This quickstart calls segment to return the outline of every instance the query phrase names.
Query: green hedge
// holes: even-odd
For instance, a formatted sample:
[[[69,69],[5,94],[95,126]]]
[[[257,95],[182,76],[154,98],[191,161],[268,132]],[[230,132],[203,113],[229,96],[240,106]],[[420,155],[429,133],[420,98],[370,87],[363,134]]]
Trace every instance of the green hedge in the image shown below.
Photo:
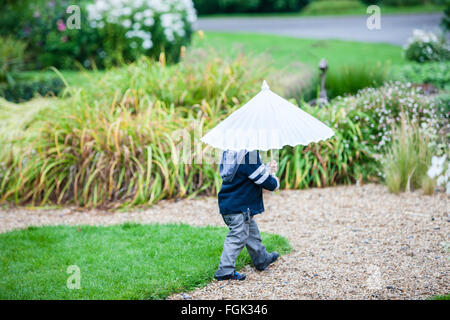
[[[311,15],[332,14],[337,14],[342,12],[346,12],[350,10],[354,10],[359,11],[364,14],[366,6],[361,1],[357,0],[338,0],[340,1],[332,0],[314,0],[305,8],[304,12]]]
[[[394,6],[398,7],[403,6],[409,6],[422,5],[430,3],[430,1],[426,0],[382,0],[381,3],[388,6]]]
[[[64,87],[64,84],[62,80],[56,77],[44,79],[28,79],[15,81],[13,84],[5,83],[0,83],[0,97],[2,97],[9,101],[16,102],[21,102],[29,100],[33,98],[37,94],[44,96],[53,95],[57,95],[61,92]]]
[[[298,12],[310,2],[310,0],[194,0],[194,4],[198,14],[234,13],[255,12]]]
[[[392,77],[397,80],[405,82],[409,82],[417,84],[431,84],[435,86],[440,89],[443,89],[450,92],[450,61],[445,62],[412,63],[408,64],[398,67],[394,68]]]

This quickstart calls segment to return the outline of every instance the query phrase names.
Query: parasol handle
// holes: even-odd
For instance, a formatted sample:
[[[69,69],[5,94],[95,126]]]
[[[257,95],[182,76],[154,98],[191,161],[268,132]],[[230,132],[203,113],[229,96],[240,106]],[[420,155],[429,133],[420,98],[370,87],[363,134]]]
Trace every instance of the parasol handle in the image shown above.
[[[273,151],[274,150],[270,149],[270,162],[274,161],[273,160]],[[271,169],[271,174],[275,174],[277,172],[272,172],[272,171]]]

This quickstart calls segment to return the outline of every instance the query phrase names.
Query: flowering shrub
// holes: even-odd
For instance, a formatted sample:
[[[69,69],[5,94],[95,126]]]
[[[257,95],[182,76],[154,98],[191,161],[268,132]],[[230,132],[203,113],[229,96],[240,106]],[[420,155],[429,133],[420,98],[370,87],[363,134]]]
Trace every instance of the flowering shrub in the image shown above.
[[[325,141],[307,146],[285,147],[280,151],[278,172],[280,177],[281,188],[288,189],[298,189],[302,188],[332,186],[338,184],[349,184],[363,181],[379,179],[379,164],[366,144],[365,139],[361,132],[361,127],[358,120],[353,120],[352,115],[359,114],[357,108],[348,112],[346,105],[340,104],[325,108],[312,107],[304,103],[303,109],[329,126],[334,129],[334,137]]]
[[[399,123],[402,111],[404,112],[412,124],[417,124],[427,130],[427,135],[432,138],[444,124],[438,115],[442,113],[443,105],[439,103],[438,99],[423,95],[421,87],[414,87],[410,83],[390,82],[379,88],[368,88],[361,91],[355,96],[343,98],[338,98],[333,107],[340,106],[345,106],[350,120],[358,122],[361,128],[361,132],[364,139],[363,143],[375,152],[379,152],[388,144],[392,141],[392,127]]]
[[[413,36],[409,39],[404,51],[405,57],[409,60],[420,62],[433,61],[444,61],[450,59],[450,47],[445,38],[439,39],[435,34],[431,32],[427,32],[423,30],[417,29],[413,31]]]
[[[432,179],[436,179],[436,184],[445,188],[447,195],[450,195],[450,161],[447,161],[446,155],[440,156],[442,157],[434,156],[432,158],[432,162],[430,167],[427,172],[427,175]]]
[[[422,187],[427,194],[426,185],[430,179],[425,179],[428,166],[431,160],[431,151],[436,154],[440,154],[448,152],[446,133],[450,127],[446,103],[441,98],[424,95],[421,87],[414,86],[409,83],[391,82],[377,89],[370,88],[360,91],[356,96],[336,99],[330,110],[340,110],[346,114],[340,121],[328,123],[334,126],[337,132],[344,128],[346,122],[348,127],[345,131],[347,135],[342,141],[345,147],[341,152],[347,152],[356,146],[366,156],[351,164],[361,166],[364,178],[370,168],[375,165],[376,175],[385,181],[390,191],[397,193],[401,191]],[[348,134],[353,126],[359,134],[353,135]],[[364,163],[358,163],[363,159]],[[434,190],[430,182],[431,190]]]
[[[80,19],[81,24],[80,29],[71,29],[65,24],[71,14],[65,11],[72,3],[67,0],[36,0],[34,1],[22,1],[0,6],[0,20],[8,25],[7,29],[0,25],[0,34],[6,34],[26,41],[28,45],[29,58],[33,67],[38,69],[49,66],[65,69],[72,69],[77,66],[77,62],[88,68],[93,66],[104,67],[124,62],[133,61],[141,55],[158,56],[161,51],[165,51],[165,55],[169,61],[176,61],[180,54],[181,47],[189,42],[192,31],[192,24],[197,17],[191,0],[82,0],[76,3],[81,7]],[[11,21],[11,16],[16,17],[15,21]]]
[[[113,63],[123,59],[133,61],[140,55],[157,56],[163,51],[168,60],[175,61],[179,58],[181,47],[189,41],[192,31],[192,25],[196,19],[196,14],[191,0],[99,0],[87,6],[89,23],[91,27],[98,30],[104,40],[104,49],[102,53],[107,63]]]
[[[423,95],[422,89],[408,83],[392,82],[377,88],[369,88],[360,91],[354,96],[336,98],[329,106],[322,108],[311,107],[306,104],[301,107],[307,112],[318,118],[334,130],[335,134],[333,138],[317,144],[312,144],[306,147],[298,146],[294,148],[287,147],[280,151],[280,166],[279,170],[282,188],[304,188],[313,186],[318,187],[334,185],[340,183],[353,183],[357,181],[371,181],[384,179],[385,175],[383,171],[382,154],[392,147],[396,132],[395,127],[401,123],[401,116],[408,118],[411,125],[420,129],[420,138],[414,141],[426,141],[426,147],[419,150],[438,150],[445,149],[445,145],[439,142],[437,136],[449,129],[448,115],[443,117],[446,105],[438,98]],[[414,148],[418,145],[412,144]]]
[[[66,0],[55,1],[53,0],[41,0],[39,1],[22,1],[10,4],[6,12],[0,12],[0,20],[3,21],[5,16],[14,15],[18,13],[21,16],[16,16],[15,27],[8,30],[3,30],[3,32],[9,31],[8,34],[13,37],[23,40],[27,43],[27,51],[28,67],[39,69],[49,66],[53,66],[64,69],[74,68],[77,61],[85,65],[90,64],[91,61],[101,66],[101,61],[97,59],[101,43],[95,31],[87,26],[85,15],[81,14],[81,30],[69,29],[66,25],[66,21],[69,16],[65,11],[72,3]],[[81,7],[87,0],[83,0],[78,3]]]

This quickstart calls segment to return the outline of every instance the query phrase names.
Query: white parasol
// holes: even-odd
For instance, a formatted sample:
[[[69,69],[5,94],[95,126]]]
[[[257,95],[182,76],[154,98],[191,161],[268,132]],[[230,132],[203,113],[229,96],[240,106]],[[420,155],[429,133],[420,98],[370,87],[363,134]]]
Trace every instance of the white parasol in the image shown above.
[[[255,150],[259,150],[266,151],[270,149],[280,149],[284,146],[308,145],[310,143],[328,139],[334,135],[333,130],[320,121],[293,104],[271,91],[266,81],[263,81],[262,90],[246,104],[234,112],[201,138],[201,141],[214,147],[223,150],[246,150],[250,151]]]

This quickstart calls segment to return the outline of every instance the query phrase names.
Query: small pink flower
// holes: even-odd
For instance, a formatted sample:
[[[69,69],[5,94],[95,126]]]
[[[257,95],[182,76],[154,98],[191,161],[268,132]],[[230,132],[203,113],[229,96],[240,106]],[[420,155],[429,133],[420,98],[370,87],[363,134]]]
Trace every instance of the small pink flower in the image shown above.
[[[66,27],[63,21],[64,20],[59,19],[57,22],[57,27],[60,32],[65,31],[66,29]]]
[[[66,41],[67,43],[68,37],[67,36],[63,36],[62,38],[61,36],[61,41],[65,43]]]

